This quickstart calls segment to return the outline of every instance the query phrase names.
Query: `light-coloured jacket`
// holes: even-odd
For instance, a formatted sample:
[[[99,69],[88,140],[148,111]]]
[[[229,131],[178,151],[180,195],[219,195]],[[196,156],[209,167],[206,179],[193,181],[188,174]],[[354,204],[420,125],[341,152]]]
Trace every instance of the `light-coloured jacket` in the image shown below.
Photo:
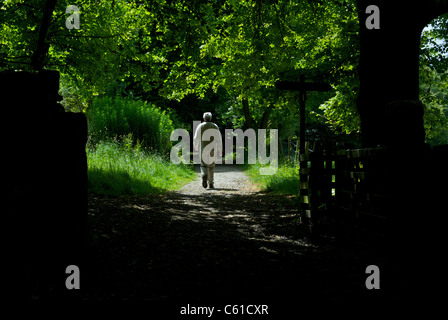
[[[200,148],[201,165],[214,165],[218,151],[219,149],[222,153],[222,138],[218,127],[215,123],[211,122],[201,122],[196,129],[193,140],[194,148]],[[212,131],[207,132],[204,137],[205,132],[211,129]],[[206,152],[204,154],[204,148]]]

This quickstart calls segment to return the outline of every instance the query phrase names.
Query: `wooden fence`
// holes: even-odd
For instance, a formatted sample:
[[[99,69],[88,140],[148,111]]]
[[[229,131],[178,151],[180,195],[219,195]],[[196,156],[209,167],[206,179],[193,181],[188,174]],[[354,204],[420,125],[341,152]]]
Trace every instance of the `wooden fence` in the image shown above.
[[[388,219],[391,215],[393,195],[392,184],[390,177],[393,173],[391,171],[390,154],[388,148],[369,148],[365,149],[342,150],[338,151],[336,165],[337,169],[336,178],[336,194],[335,213],[337,217],[338,230],[343,232],[345,236],[359,238],[367,234],[377,240],[383,239],[387,233]]]
[[[308,225],[312,229],[327,223],[330,217],[328,213],[334,207],[335,195],[335,148],[327,146],[326,148],[314,143],[312,147],[312,152],[309,152],[310,148],[310,143],[306,141],[305,146],[306,153],[299,155],[300,167],[299,173],[300,175],[300,209],[302,221]]]
[[[324,227],[328,227],[344,238],[379,241],[394,237],[405,239],[411,237],[416,238],[414,233],[416,229],[427,228],[434,231],[439,223],[431,222],[440,220],[441,212],[446,213],[445,199],[448,194],[448,145],[431,148],[427,145],[408,147],[384,147],[357,149],[337,150],[336,146],[311,146],[307,143],[305,153],[300,155],[300,210],[302,222],[309,225],[311,231],[316,233]]]
[[[396,168],[391,162],[391,154],[388,148],[349,149],[336,151],[336,146],[328,145],[320,148],[314,144],[311,152],[300,155],[300,209],[302,221],[310,226],[311,232],[317,232],[324,226],[329,226],[340,235],[351,238],[358,238],[368,235],[376,240],[384,238],[387,234],[388,220],[392,211],[396,210],[392,202],[396,190],[396,185],[391,178],[394,174],[391,170]],[[306,150],[310,149],[308,142]]]

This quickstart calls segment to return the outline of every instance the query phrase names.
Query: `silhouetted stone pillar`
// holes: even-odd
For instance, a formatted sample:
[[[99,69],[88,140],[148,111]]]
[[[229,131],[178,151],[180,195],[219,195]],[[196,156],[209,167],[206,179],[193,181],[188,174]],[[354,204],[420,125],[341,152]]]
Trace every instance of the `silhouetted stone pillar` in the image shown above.
[[[361,128],[364,146],[368,147],[385,146],[388,160],[384,169],[389,174],[381,176],[379,181],[390,199],[387,210],[389,235],[386,249],[388,253],[388,268],[383,272],[386,276],[383,288],[407,299],[434,292],[434,284],[440,281],[442,274],[437,266],[439,253],[433,248],[440,248],[437,244],[439,238],[435,237],[437,226],[432,222],[438,220],[434,203],[439,203],[442,195],[435,193],[439,172],[433,168],[437,161],[432,161],[433,154],[431,148],[424,144],[423,106],[419,100],[419,66],[420,36],[423,29],[431,20],[448,11],[448,0],[422,0],[416,1],[394,0],[357,0],[360,24],[360,56],[359,69],[360,87],[357,105],[361,120]],[[372,5],[379,9],[379,20],[373,25],[370,19],[373,11],[365,9]]]
[[[52,294],[59,296],[69,293],[65,286],[65,268],[72,264],[82,267],[86,236],[87,202],[87,164],[85,148],[87,137],[87,122],[84,114],[66,113],[58,102],[62,97],[58,94],[59,86],[59,72],[45,70],[38,73],[16,72],[0,72],[0,94],[2,101],[2,156],[3,173],[2,180],[4,187],[1,196],[3,234],[8,239],[7,248],[2,262],[9,268],[3,275],[11,282],[7,289],[10,296],[26,297],[32,294],[40,295]]]
[[[406,144],[411,145],[424,143],[423,114],[423,107],[419,102],[419,66],[420,36],[423,29],[430,21],[448,10],[448,1],[444,0],[412,1],[398,0],[394,1],[386,0],[357,0],[360,24],[360,61],[359,65],[360,91],[357,103],[361,119],[361,131],[365,146]],[[373,5],[380,9],[375,28],[365,25],[374,12],[365,9]]]

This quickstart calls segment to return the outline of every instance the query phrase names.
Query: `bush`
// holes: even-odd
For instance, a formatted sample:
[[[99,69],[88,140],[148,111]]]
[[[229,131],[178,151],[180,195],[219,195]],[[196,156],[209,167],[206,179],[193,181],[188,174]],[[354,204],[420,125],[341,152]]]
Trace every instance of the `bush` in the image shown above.
[[[99,142],[131,136],[134,142],[140,144],[143,148],[158,152],[165,155],[169,154],[171,148],[170,135],[174,128],[173,124],[170,118],[166,113],[155,106],[142,101],[119,97],[112,98],[106,97],[103,97],[94,99],[92,108],[88,111],[89,131],[90,140],[95,144]]]

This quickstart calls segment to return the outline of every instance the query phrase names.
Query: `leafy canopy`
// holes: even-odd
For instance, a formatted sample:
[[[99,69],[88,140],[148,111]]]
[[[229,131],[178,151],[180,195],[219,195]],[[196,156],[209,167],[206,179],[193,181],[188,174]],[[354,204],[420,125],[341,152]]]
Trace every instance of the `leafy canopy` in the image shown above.
[[[355,104],[358,86],[357,67],[359,54],[357,9],[354,0],[328,0],[314,1],[292,0],[210,0],[206,1],[194,0],[81,0],[76,4],[80,10],[80,29],[67,30],[65,8],[73,3],[68,0],[58,0],[52,13],[45,39],[43,67],[61,71],[61,84],[66,106],[78,110],[84,110],[92,105],[93,97],[113,92],[151,100],[155,97],[180,101],[190,96],[208,100],[211,92],[225,92],[231,102],[224,105],[222,111],[236,124],[249,115],[259,122],[271,107],[270,124],[276,126],[286,117],[297,118],[297,93],[279,92],[273,85],[280,79],[297,80],[302,73],[319,80],[329,81],[334,91],[324,94],[310,94],[307,103],[309,121],[327,122],[335,131],[350,132],[359,130],[359,119]],[[0,9],[0,69],[33,70],[32,57],[36,50],[46,6],[51,0],[7,0],[2,2]],[[442,16],[431,23],[432,28],[422,34],[421,97],[427,107],[426,126],[429,138],[439,135],[446,127],[446,123],[447,17]],[[248,109],[240,108],[244,100]],[[289,131],[297,125],[291,122]]]

